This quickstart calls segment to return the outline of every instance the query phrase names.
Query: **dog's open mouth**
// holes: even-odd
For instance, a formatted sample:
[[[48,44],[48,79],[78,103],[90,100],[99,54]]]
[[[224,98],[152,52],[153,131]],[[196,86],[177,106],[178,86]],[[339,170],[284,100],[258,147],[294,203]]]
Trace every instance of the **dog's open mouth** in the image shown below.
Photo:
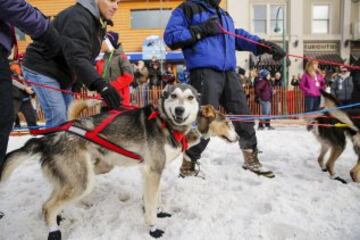
[[[221,139],[222,138],[227,141],[227,142],[232,143],[237,141],[237,138],[236,140],[232,140],[226,136],[225,135],[221,135]]]
[[[180,124],[184,122],[188,119],[189,116],[184,117],[180,116],[173,115],[173,118],[176,123]]]

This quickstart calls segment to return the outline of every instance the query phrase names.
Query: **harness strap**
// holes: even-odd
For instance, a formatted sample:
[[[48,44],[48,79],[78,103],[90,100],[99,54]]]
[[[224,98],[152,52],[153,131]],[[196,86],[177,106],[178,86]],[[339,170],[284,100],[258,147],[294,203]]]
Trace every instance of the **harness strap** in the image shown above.
[[[29,131],[33,135],[42,135],[62,131],[66,131],[75,134],[101,146],[111,151],[113,151],[130,158],[138,160],[141,162],[143,161],[143,158],[139,155],[133,152],[127,150],[97,135],[104,129],[104,128],[114,120],[114,118],[121,114],[122,112],[113,110],[115,111],[109,111],[110,115],[104,121],[93,130],[89,131],[73,125],[75,121],[70,121],[58,126],[45,129],[34,129]]]
[[[183,152],[188,149],[189,146],[188,141],[185,135],[181,132],[174,130],[169,129],[170,134],[171,138],[170,141],[174,141],[181,144],[182,146],[182,152]],[[154,111],[149,115],[148,120],[152,120],[157,118],[160,114],[158,111]],[[167,126],[165,121],[163,119],[162,121],[161,128],[166,128]],[[174,142],[173,144],[176,146],[176,145]]]

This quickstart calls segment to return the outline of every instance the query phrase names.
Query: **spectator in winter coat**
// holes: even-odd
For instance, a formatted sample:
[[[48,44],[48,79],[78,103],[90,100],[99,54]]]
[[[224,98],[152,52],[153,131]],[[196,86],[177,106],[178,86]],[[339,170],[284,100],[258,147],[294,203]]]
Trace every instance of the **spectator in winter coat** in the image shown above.
[[[160,62],[155,58],[157,57],[153,57],[149,65],[149,69],[148,67],[149,73],[149,85],[151,89],[154,87],[159,87],[161,84],[161,75]]]
[[[105,101],[109,108],[118,108],[120,104],[121,99],[115,88],[108,84],[104,80],[97,72],[94,66],[96,58],[100,52],[101,42],[98,40],[104,39],[107,24],[111,22],[111,19],[117,10],[120,0],[77,0],[76,4],[60,12],[51,24],[60,34],[63,48],[59,51],[46,51],[41,43],[36,41],[29,45],[25,55],[23,72],[26,79],[39,84],[43,84],[55,88],[69,90],[76,86],[84,84],[91,90],[97,91]],[[45,113],[46,123],[48,127],[59,125],[67,120],[67,108],[72,99],[71,95],[38,86],[34,86],[34,90],[39,98],[40,103]]]
[[[276,44],[262,40],[257,36],[251,34],[242,29],[235,29],[234,23],[230,15],[219,6],[221,0],[188,0],[179,5],[172,13],[164,33],[164,39],[166,44],[172,49],[182,48],[187,68],[190,72],[190,82],[201,94],[201,104],[211,104],[218,109],[221,99],[226,111],[232,114],[250,114],[245,95],[236,72],[236,62],[235,51],[251,51],[257,55],[265,53],[272,54],[277,61],[285,56],[284,51]],[[264,169],[258,159],[257,141],[254,129],[254,123],[234,122],[236,130],[240,137],[240,147],[243,152],[245,162],[243,167],[256,173],[271,177],[274,176],[272,172]],[[200,143],[185,152],[183,164],[180,170],[183,176],[196,174],[195,168],[195,164],[208,144],[208,140],[203,139]],[[269,48],[223,33],[220,26],[229,32],[235,33],[256,42],[269,46]]]
[[[103,78],[106,82],[111,84],[117,91],[123,100],[122,104],[126,105],[130,105],[130,85],[134,77],[133,72],[133,68],[130,63],[121,45],[118,41],[118,33],[113,32],[109,32],[105,35],[108,40],[103,41],[101,50],[104,54],[103,58],[96,62],[96,68],[98,72]],[[107,107],[102,109],[107,111]]]
[[[16,41],[14,27],[16,27],[28,34],[35,40],[42,43],[45,49],[51,49],[55,51],[60,48],[60,43],[57,31],[51,27],[47,18],[39,11],[23,0],[0,0],[0,7],[1,11],[0,18],[0,108],[1,112],[0,117],[0,170],[2,166],[7,148],[9,135],[13,125],[14,119],[14,114],[11,73],[9,67],[8,57]],[[0,212],[0,219],[2,215]]]
[[[35,95],[31,87],[25,84],[23,80],[24,80],[21,73],[21,69],[19,63],[14,63],[10,65],[11,72],[12,70],[13,95],[14,113],[16,117],[19,112],[22,112],[29,127],[37,126],[37,115],[36,111],[33,106],[31,101],[33,96]]]
[[[271,76],[269,71],[265,69],[261,69],[259,73],[259,78],[255,86],[255,92],[261,106],[261,112],[263,116],[270,115],[271,113],[271,100],[273,93],[273,89],[271,84],[270,81]],[[270,125],[270,118],[259,120],[259,124],[258,129],[263,131],[264,127],[264,122],[266,127],[270,130],[271,130],[275,129]]]
[[[305,110],[306,112],[318,110],[320,106],[320,101],[321,95],[320,91],[321,89],[325,89],[326,86],[324,77],[321,74],[318,66],[318,62],[315,60],[310,60],[306,65],[305,72],[302,77],[299,85],[305,96]]]
[[[351,103],[351,98],[353,90],[353,83],[352,78],[350,75],[350,73],[347,68],[342,66],[341,68],[340,66],[340,74],[337,74],[333,79],[331,86],[331,93],[339,100],[342,105],[346,105],[350,103]]]
[[[353,84],[353,88],[351,100],[352,103],[359,103],[360,101],[360,70],[356,69],[357,70],[352,70],[351,73]],[[360,67],[360,57],[355,63],[354,65]]]
[[[291,84],[294,88],[295,87],[299,86],[299,79],[294,75],[293,75],[291,80]]]

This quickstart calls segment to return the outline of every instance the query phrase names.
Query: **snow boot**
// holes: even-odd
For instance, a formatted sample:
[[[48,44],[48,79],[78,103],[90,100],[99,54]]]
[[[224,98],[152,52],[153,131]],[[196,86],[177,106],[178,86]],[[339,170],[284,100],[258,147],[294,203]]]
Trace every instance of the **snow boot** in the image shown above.
[[[196,160],[192,160],[188,157],[185,156],[185,153],[184,156],[181,167],[180,168],[180,177],[184,177],[182,178],[189,176],[196,176],[199,174],[200,170],[200,165]]]
[[[258,158],[258,150],[256,149],[243,149],[242,151],[244,158],[244,160],[243,169],[248,170],[258,175],[264,176],[270,178],[274,178],[275,176],[273,172],[264,168],[261,164]]]

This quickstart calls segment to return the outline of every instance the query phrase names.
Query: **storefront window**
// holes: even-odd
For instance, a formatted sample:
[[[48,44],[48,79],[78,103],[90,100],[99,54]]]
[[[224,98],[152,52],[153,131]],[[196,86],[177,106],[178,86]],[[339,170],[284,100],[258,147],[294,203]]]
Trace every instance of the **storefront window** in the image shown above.
[[[265,4],[261,5],[255,4],[257,5],[253,5],[253,30],[255,33],[276,34],[281,34],[283,31],[283,25],[284,17],[286,14],[286,9],[285,5],[279,5]],[[276,25],[276,21],[278,24],[279,31],[275,32]],[[281,9],[279,13],[278,18],[276,18],[279,7],[283,8]]]
[[[284,6],[278,5],[271,5],[270,9],[271,25],[270,27],[271,33],[282,33],[283,31],[283,25],[284,17],[285,13],[283,12],[284,8]],[[275,32],[275,28],[278,27],[279,29],[279,31],[277,32]],[[279,12],[278,18],[276,18],[277,16],[278,10]],[[276,27],[276,22],[278,22],[277,26]],[[279,11],[279,8],[283,8],[281,9]]]
[[[329,33],[329,21],[330,23],[329,14],[329,5],[314,5],[313,8],[312,30],[312,33]]]
[[[139,9],[135,10],[131,10],[131,28],[134,29],[164,29],[170,17],[171,13],[171,9],[152,9],[142,10]]]
[[[254,9],[254,19],[253,17],[254,31],[257,33],[266,33],[267,17],[267,6],[265,5],[255,5],[253,9]]]

